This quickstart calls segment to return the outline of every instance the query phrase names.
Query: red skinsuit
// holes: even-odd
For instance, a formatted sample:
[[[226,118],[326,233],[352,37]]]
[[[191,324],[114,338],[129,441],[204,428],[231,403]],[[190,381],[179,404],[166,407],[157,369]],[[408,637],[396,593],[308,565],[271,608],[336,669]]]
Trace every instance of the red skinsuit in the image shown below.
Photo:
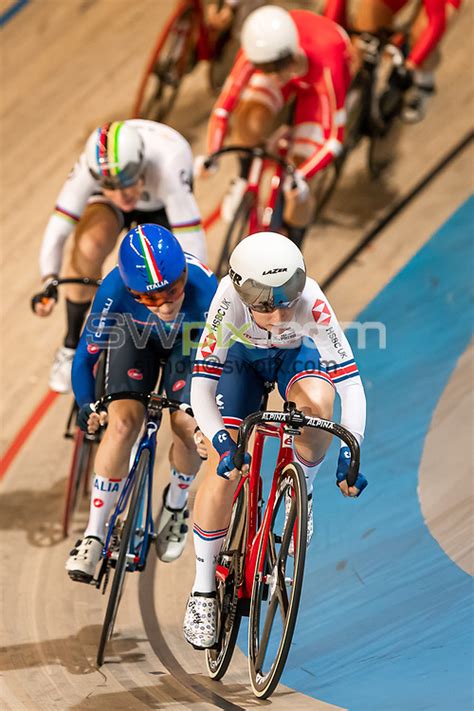
[[[308,70],[306,75],[293,79],[281,87],[281,98],[286,102],[290,97],[296,96],[294,123],[296,136],[295,149],[304,144],[306,160],[300,165],[300,170],[307,179],[326,166],[340,150],[343,138],[345,118],[344,102],[350,79],[349,68],[349,57],[350,49],[348,37],[339,26],[326,18],[304,9],[289,12],[297,26],[301,47],[308,59]],[[246,57],[241,49],[216,105],[210,120],[208,135],[208,153],[216,151],[222,146],[227,129],[230,115],[250,81],[253,75],[260,75]],[[252,86],[252,91],[267,93],[267,89],[263,86]],[[319,141],[314,137],[315,133],[319,136]]]
[[[451,5],[458,10],[462,0],[423,0],[423,5],[428,18],[428,23],[426,28],[419,38],[412,49],[408,58],[415,66],[420,66],[439,43],[445,31],[446,25],[446,5]],[[326,6],[323,15],[345,27],[347,27],[346,7],[347,3],[346,0],[327,0]],[[385,5],[392,10],[394,14],[404,7],[410,0],[381,0]]]

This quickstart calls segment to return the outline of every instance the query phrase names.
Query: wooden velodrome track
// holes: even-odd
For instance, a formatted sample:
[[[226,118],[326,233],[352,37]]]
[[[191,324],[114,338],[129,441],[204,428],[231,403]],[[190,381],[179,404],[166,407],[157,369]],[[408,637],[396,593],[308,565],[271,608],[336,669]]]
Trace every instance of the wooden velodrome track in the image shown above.
[[[63,565],[72,542],[61,540],[60,514],[71,445],[61,437],[70,401],[65,396],[54,403],[14,459],[3,482],[0,499],[0,525],[2,529],[0,691],[2,709],[141,709],[145,708],[242,709],[258,705],[249,688],[245,658],[239,650],[224,683],[212,684],[206,677],[203,659],[182,641],[181,626],[184,605],[193,576],[192,545],[179,562],[167,567],[152,559],[144,576],[131,576],[121,607],[109,663],[99,671],[93,666],[105,601],[95,590],[69,581]],[[2,179],[2,345],[2,448],[5,452],[46,391],[49,365],[64,328],[61,307],[48,321],[33,318],[28,301],[39,285],[37,261],[42,232],[58,191],[87,134],[99,122],[128,116],[141,69],[159,28],[173,4],[170,0],[33,0],[2,29]],[[304,249],[310,273],[324,284],[377,223],[438,167],[437,173],[330,284],[327,293],[341,321],[349,321],[369,302],[469,195],[472,181],[472,146],[465,146],[440,167],[471,129],[472,111],[471,59],[466,44],[472,28],[472,2],[468,1],[444,42],[444,61],[438,73],[438,93],[423,124],[402,129],[396,162],[384,181],[370,182],[365,173],[363,150],[353,157],[324,223],[313,228]],[[188,81],[169,122],[187,135],[196,151],[202,150],[207,117],[211,104],[203,66]],[[281,686],[270,701],[275,708],[339,709]],[[213,183],[197,185],[197,196],[204,216],[215,207],[223,177]],[[219,223],[208,234],[211,266],[223,232]],[[166,476],[166,445],[158,465],[156,499]],[[425,502],[433,519],[444,517],[438,501]],[[453,431],[449,446],[453,449],[469,432]],[[461,552],[451,539],[453,559]],[[462,563],[472,573],[472,558]],[[1,1],[1,13],[12,3]],[[74,534],[82,530],[85,512]]]

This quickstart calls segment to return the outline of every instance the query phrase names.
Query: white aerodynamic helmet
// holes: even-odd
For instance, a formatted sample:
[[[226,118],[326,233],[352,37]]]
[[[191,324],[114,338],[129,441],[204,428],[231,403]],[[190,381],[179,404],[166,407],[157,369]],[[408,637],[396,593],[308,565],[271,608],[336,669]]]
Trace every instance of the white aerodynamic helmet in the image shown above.
[[[141,136],[135,128],[124,122],[112,122],[103,125],[94,130],[87,140],[85,151],[88,168],[95,179],[99,181],[102,187],[110,189],[124,188],[136,183],[143,169],[144,155],[143,142]]]
[[[290,239],[278,233],[270,232],[261,232],[250,235],[237,245],[230,256],[229,263],[230,267],[229,274],[235,289],[243,302],[256,311],[270,312],[278,308],[288,308],[299,298],[304,289],[306,278],[306,269],[302,253]]]
[[[282,8],[274,5],[264,5],[253,12],[247,17],[243,25],[241,35],[241,42],[244,52],[251,63],[257,66],[280,61],[294,56],[298,49],[299,39],[297,28],[290,14]]]

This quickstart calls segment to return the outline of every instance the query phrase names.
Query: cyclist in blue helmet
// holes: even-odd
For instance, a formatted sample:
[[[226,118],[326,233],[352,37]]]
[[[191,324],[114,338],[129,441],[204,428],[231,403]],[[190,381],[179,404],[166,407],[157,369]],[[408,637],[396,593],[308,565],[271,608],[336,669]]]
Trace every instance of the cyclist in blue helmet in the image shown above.
[[[216,276],[195,257],[184,252],[175,236],[166,228],[153,224],[142,224],[129,231],[120,246],[118,266],[107,275],[97,293],[73,363],[72,378],[74,393],[79,407],[78,424],[85,432],[96,433],[104,416],[93,411],[97,396],[94,372],[101,352],[105,375],[105,394],[124,392],[148,393],[156,386],[161,360],[166,359],[164,374],[165,391],[169,397],[188,403],[190,398],[191,359],[184,336],[193,324],[196,329],[195,341],[217,287]],[[101,555],[106,525],[128,472],[131,450],[143,422],[144,406],[135,399],[113,401],[109,406],[107,417],[108,425],[97,451],[89,519],[84,535],[71,552],[65,568],[73,580],[90,583]],[[171,414],[172,443],[170,450],[170,480],[165,489],[158,525],[157,552],[162,561],[170,562],[180,556],[185,546],[188,490],[201,464],[194,441],[195,421],[182,411]]]

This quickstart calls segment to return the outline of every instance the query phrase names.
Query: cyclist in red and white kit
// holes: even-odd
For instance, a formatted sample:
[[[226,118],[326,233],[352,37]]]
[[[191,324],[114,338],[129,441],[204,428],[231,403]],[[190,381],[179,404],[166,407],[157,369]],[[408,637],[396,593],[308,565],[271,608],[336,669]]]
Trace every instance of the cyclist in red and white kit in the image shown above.
[[[351,47],[346,33],[335,23],[310,11],[302,10],[287,11],[272,5],[266,5],[252,12],[244,22],[241,37],[242,46],[229,77],[215,106],[209,123],[207,147],[209,154],[222,146],[233,116],[232,142],[240,145],[255,146],[263,143],[273,130],[276,116],[285,104],[295,98],[291,158],[297,166],[295,190],[291,178],[285,185],[286,200],[284,220],[288,235],[296,241],[300,241],[302,232],[309,222],[313,211],[308,183],[317,172],[325,168],[341,150],[345,123],[344,101],[350,78],[349,62]],[[245,188],[248,162],[242,159],[241,179],[235,182],[232,192],[224,202],[222,212],[224,219],[229,220]],[[197,174],[204,175],[203,159],[196,161]]]
[[[200,214],[192,189],[193,158],[190,146],[183,136],[169,126],[147,120],[128,120],[104,124],[92,132],[82,153],[62,188],[44,234],[40,255],[40,272],[45,286],[62,271],[64,245],[69,236],[74,230],[74,241],[70,255],[64,266],[63,276],[100,278],[104,261],[113,249],[122,230],[140,223],[155,223],[172,230],[184,250],[205,262],[206,258],[205,235],[202,227]],[[60,393],[71,390],[71,367],[83,324],[91,303],[92,287],[68,285],[66,294],[67,330],[63,345],[56,353],[49,380],[50,387]],[[52,298],[45,303],[35,304],[35,313],[42,317],[50,315],[55,303]]]
[[[454,12],[459,9],[462,0],[423,0],[419,2],[420,8],[411,29],[411,49],[405,64],[404,71],[395,73],[394,78],[406,92],[402,117],[408,122],[419,122],[426,115],[426,104],[435,90],[434,77],[433,73],[440,59],[439,44],[445,32],[447,22]],[[359,4],[352,21],[349,21],[347,0],[327,0],[324,12],[325,16],[345,27],[351,26],[354,30],[374,33],[381,28],[391,27],[395,15],[411,1],[409,0],[365,0]]]

